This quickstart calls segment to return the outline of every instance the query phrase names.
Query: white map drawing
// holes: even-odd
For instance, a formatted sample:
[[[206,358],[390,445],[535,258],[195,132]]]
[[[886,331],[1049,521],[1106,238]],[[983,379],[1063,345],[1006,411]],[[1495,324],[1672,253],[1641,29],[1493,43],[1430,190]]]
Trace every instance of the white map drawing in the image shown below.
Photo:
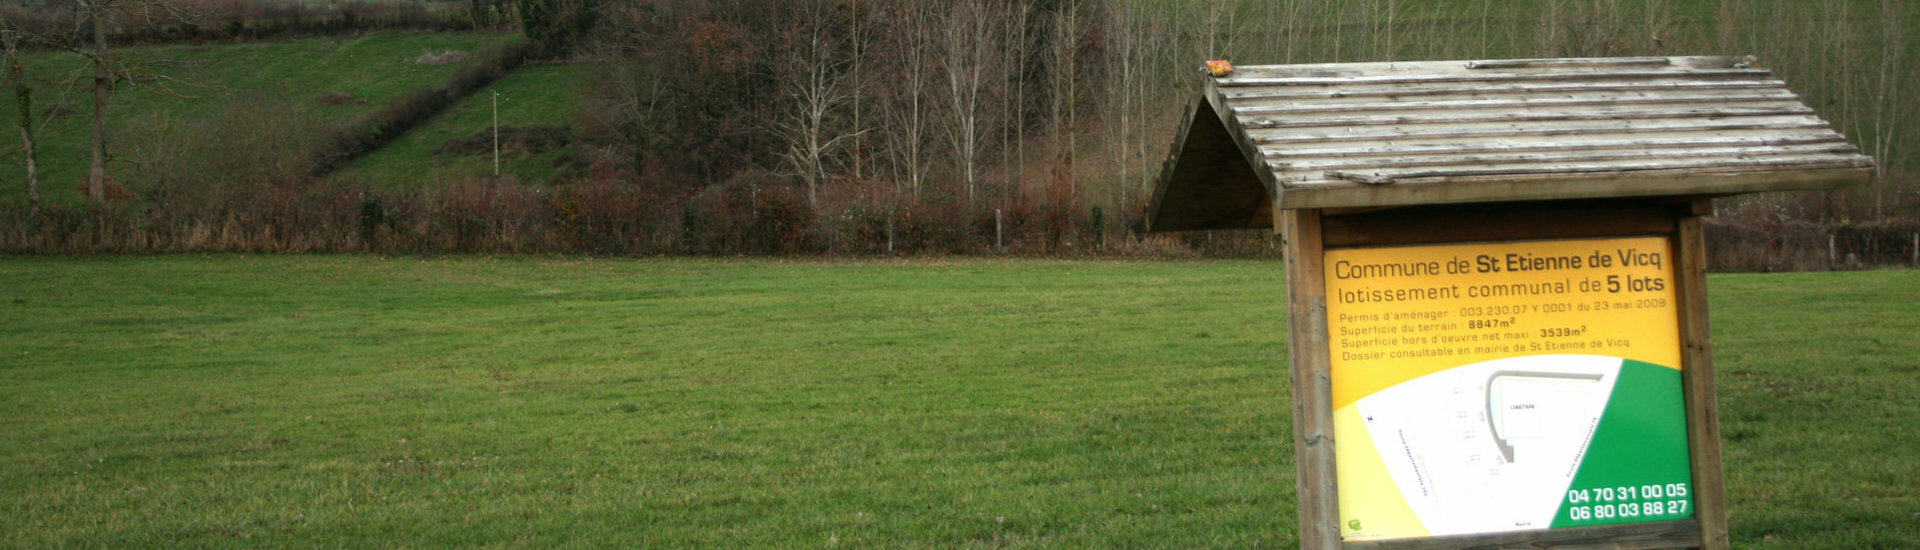
[[[1617,379],[1622,359],[1587,355],[1542,355],[1507,358],[1457,367],[1411,380],[1357,401],[1358,411],[1391,477],[1415,514],[1433,536],[1548,528],[1572,480]]]

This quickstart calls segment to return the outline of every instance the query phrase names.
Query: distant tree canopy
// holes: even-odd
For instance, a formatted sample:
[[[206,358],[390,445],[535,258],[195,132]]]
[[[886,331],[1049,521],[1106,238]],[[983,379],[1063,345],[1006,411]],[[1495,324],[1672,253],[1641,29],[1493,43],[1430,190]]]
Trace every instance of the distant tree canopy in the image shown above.
[[[88,39],[59,48],[103,62],[61,84],[68,95],[91,86],[100,113],[118,84],[172,76],[120,57],[134,44],[353,33],[374,29],[519,29],[529,40],[466,68],[446,85],[421,90],[355,121],[298,120],[289,109],[232,108],[237,115],[214,117],[203,139],[123,135],[113,145],[148,150],[135,177],[119,180],[153,209],[126,208],[125,230],[192,236],[206,220],[282,220],[236,232],[293,240],[327,211],[356,217],[358,241],[341,245],[344,232],[261,249],[465,250],[732,253],[1025,250],[1046,253],[1101,247],[1138,230],[1173,134],[1194,100],[1202,61],[1225,58],[1239,65],[1451,59],[1752,54],[1878,162],[1881,171],[1870,186],[1833,192],[1765,195],[1718,201],[1729,216],[1753,222],[1752,240],[1774,248],[1786,220],[1817,226],[1795,234],[1816,235],[1829,223],[1887,222],[1868,249],[1911,250],[1902,220],[1920,217],[1920,104],[1910,100],[1920,79],[1919,3],[1908,0],[1761,1],[1749,0],[1557,0],[1553,2],[1349,0],[450,0],[433,5],[367,0],[320,3],[240,0],[30,0],[0,3],[0,23],[32,34]],[[354,155],[329,155],[319,141],[365,129],[352,151],[374,150],[401,132],[533,58],[590,66],[581,108],[570,121],[581,130],[572,173],[554,189],[520,184],[510,178],[405,196],[381,191],[447,183],[328,180],[313,156],[351,165]],[[182,15],[161,26],[142,24],[137,10],[107,9],[107,46],[100,45],[83,5],[154,6]],[[108,246],[116,228],[96,221],[36,235],[95,231],[94,246]],[[1272,253],[1270,236],[1255,235],[1234,252]],[[232,166],[231,159],[264,159],[275,150],[271,171]],[[331,197],[354,204],[314,204],[287,197]],[[90,173],[87,192],[99,198],[106,181]],[[289,191],[305,185],[338,185],[338,192]],[[247,194],[194,192],[252,185]],[[94,166],[107,160],[105,141],[96,141]],[[276,146],[252,149],[224,135]]]
[[[598,11],[605,0],[513,0],[520,19],[522,29],[526,36],[551,52],[563,52],[586,37],[600,17]]]
[[[1873,187],[1795,202],[1828,217],[1912,216],[1920,201],[1913,183],[1912,135],[1920,131],[1920,109],[1898,100],[1920,73],[1907,32],[1920,27],[1920,5],[1898,0],[1852,0],[1828,3],[1618,1],[1417,3],[1379,0],[1205,1],[1196,2],[1053,0],[782,0],[746,3],[703,0],[605,0],[579,51],[608,67],[607,77],[595,82],[586,119],[591,134],[607,142],[642,179],[691,192],[749,170],[786,177],[825,210],[876,195],[905,196],[907,202],[948,201],[989,208],[1038,201],[1081,212],[1102,205],[1111,225],[1136,226],[1172,131],[1190,100],[1200,61],[1222,57],[1246,64],[1396,60],[1656,55],[1755,55],[1804,94],[1888,169]]]

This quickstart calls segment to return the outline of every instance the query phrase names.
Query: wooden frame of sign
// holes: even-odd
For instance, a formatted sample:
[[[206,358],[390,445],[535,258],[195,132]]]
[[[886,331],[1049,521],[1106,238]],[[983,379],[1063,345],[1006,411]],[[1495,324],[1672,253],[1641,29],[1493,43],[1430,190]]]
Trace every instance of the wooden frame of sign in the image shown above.
[[[1705,283],[1704,240],[1699,217],[1712,212],[1709,199],[1584,203],[1492,204],[1371,211],[1284,210],[1279,217],[1285,247],[1291,366],[1300,535],[1303,548],[1356,549],[1577,546],[1599,545],[1618,548],[1727,547],[1728,539]],[[1694,510],[1690,519],[1584,527],[1369,541],[1342,541],[1334,436],[1325,258],[1326,251],[1339,248],[1641,236],[1669,238],[1674,250],[1680,337],[1684,345],[1682,373]]]

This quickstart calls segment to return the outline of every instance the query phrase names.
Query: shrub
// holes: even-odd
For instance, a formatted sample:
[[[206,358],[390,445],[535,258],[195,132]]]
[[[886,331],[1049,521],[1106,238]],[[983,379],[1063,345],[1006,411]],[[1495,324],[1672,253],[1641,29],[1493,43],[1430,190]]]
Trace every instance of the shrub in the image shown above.
[[[810,253],[818,250],[814,232],[815,215],[804,199],[782,178],[756,171],[740,173],[723,184],[709,187],[690,198],[682,212],[682,241],[680,249],[689,253],[762,255]]]

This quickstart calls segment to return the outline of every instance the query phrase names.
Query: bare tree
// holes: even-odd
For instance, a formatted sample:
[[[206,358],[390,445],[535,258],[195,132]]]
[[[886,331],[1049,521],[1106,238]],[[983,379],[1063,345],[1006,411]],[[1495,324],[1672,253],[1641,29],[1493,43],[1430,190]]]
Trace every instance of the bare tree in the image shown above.
[[[887,149],[896,173],[896,181],[903,185],[910,196],[918,197],[928,171],[925,151],[929,122],[927,101],[931,86],[933,62],[932,9],[935,3],[922,0],[907,0],[894,3],[892,30],[888,38],[888,46],[896,57],[894,61],[897,74],[890,80],[893,87],[887,107],[888,131],[883,134],[887,139]]]
[[[11,83],[18,112],[18,119],[28,196],[32,215],[37,217],[41,206],[41,200],[36,162],[36,148],[35,143],[36,127],[32,113],[32,88],[23,69],[22,49],[28,39],[24,31],[0,26],[0,59],[6,66],[7,82]]]
[[[1903,27],[1907,24],[1902,0],[1882,0],[1880,14],[1882,48],[1880,62],[1872,91],[1874,110],[1874,138],[1871,145],[1875,156],[1880,162],[1876,168],[1877,177],[1872,188],[1872,215],[1876,220],[1885,217],[1885,197],[1883,191],[1887,187],[1886,166],[1893,163],[1895,132],[1893,126],[1903,121],[1903,109],[1911,102],[1904,97],[1903,85],[1910,76],[1903,69],[1906,44]]]
[[[1646,41],[1641,53],[1645,55],[1665,55],[1675,34],[1676,23],[1673,18],[1672,7],[1669,0],[1648,0],[1644,6],[1642,35]]]
[[[1027,82],[1025,69],[1031,50],[1033,35],[1030,29],[1032,7],[1025,2],[1009,2],[1003,22],[1006,26],[1001,35],[1007,46],[1002,49],[1006,59],[1002,65],[1006,88],[1011,93],[1002,93],[1003,111],[1000,123],[1002,131],[1002,165],[1005,172],[1002,203],[1009,201],[1016,184],[1025,173],[1025,141],[1027,125]]]
[[[116,74],[116,65],[110,57],[107,38],[108,30],[107,18],[117,3],[112,0],[75,0],[74,7],[84,16],[79,19],[89,22],[93,39],[91,48],[77,47],[73,49],[87,58],[93,70],[93,83],[89,172],[87,178],[87,194],[96,203],[105,201],[104,183],[106,175],[107,150],[105,120],[109,96],[121,76]]]
[[[840,128],[840,110],[852,102],[855,95],[847,69],[851,62],[836,50],[841,37],[839,16],[826,0],[800,0],[793,9],[795,34],[785,57],[780,64],[782,95],[790,104],[774,126],[774,132],[786,143],[782,156],[786,163],[805,183],[810,207],[819,207],[819,190],[827,178],[827,160],[830,154],[859,135],[859,131]]]
[[[1142,59],[1147,42],[1141,16],[1130,9],[1109,10],[1107,25],[1110,30],[1112,53],[1106,80],[1108,85],[1108,117],[1110,123],[1118,122],[1118,131],[1108,142],[1113,145],[1114,164],[1118,171],[1118,180],[1115,186],[1114,206],[1124,208],[1129,205],[1130,194],[1134,184],[1131,177],[1132,158],[1131,151],[1136,121],[1134,107],[1139,100],[1142,84],[1141,79]]]
[[[1069,0],[1056,11],[1052,27],[1052,70],[1051,74],[1052,124],[1051,130],[1057,140],[1064,140],[1059,151],[1065,170],[1065,176],[1068,182],[1077,182],[1073,160],[1077,148],[1076,135],[1079,122],[1077,114],[1078,98],[1079,44],[1084,35],[1079,0]]]
[[[1369,3],[1368,18],[1374,22],[1373,32],[1373,60],[1390,61],[1395,59],[1398,48],[1396,38],[1400,33],[1400,29],[1396,28],[1397,19],[1400,14],[1400,5],[1394,0],[1382,0]]]
[[[992,49],[997,41],[994,25],[989,22],[988,7],[980,0],[960,0],[951,6],[941,34],[941,63],[946,78],[948,102],[952,119],[947,128],[947,135],[954,151],[955,161],[961,169],[969,203],[976,198],[977,179],[976,162],[986,121],[982,109],[982,99],[986,92],[986,77],[996,57]]]
[[[1232,48],[1234,39],[1237,34],[1235,27],[1236,11],[1240,3],[1234,0],[1208,0],[1203,14],[1205,25],[1205,47],[1203,55],[1206,59],[1222,59]]]
[[[862,9],[860,0],[851,0],[849,41],[850,59],[849,76],[853,93],[851,126],[853,133],[850,158],[854,180],[864,180],[867,149],[865,142],[865,135],[868,129],[863,117],[867,90],[862,76],[873,31],[869,16],[873,8]]]
[[[49,45],[74,53],[85,59],[91,82],[92,98],[90,160],[86,186],[88,196],[96,203],[105,201],[106,164],[108,160],[106,119],[110,96],[119,84],[148,85],[170,93],[170,84],[184,82],[174,77],[155,71],[152,64],[137,63],[121,52],[110,48],[108,38],[111,30],[109,20],[115,13],[124,14],[148,24],[157,24],[162,21],[192,22],[193,16],[166,0],[72,0],[70,5],[74,12],[74,27],[62,35],[46,40]]]
[[[1795,59],[1812,59],[1813,55],[1804,52],[1816,42],[1820,44],[1819,52],[1828,58],[1821,60],[1820,68],[1838,73],[1824,75],[1824,83],[1838,94],[1838,112],[1834,116],[1857,136],[1863,128],[1857,122],[1862,111],[1853,83],[1861,81],[1858,66],[1863,58],[1857,38],[1859,33],[1852,18],[1850,2],[1841,2],[1825,10],[1821,32],[1825,35],[1819,40],[1795,40],[1803,50]],[[1850,189],[1835,189],[1824,192],[1826,216],[1831,219],[1842,219],[1846,217],[1846,206]]]

